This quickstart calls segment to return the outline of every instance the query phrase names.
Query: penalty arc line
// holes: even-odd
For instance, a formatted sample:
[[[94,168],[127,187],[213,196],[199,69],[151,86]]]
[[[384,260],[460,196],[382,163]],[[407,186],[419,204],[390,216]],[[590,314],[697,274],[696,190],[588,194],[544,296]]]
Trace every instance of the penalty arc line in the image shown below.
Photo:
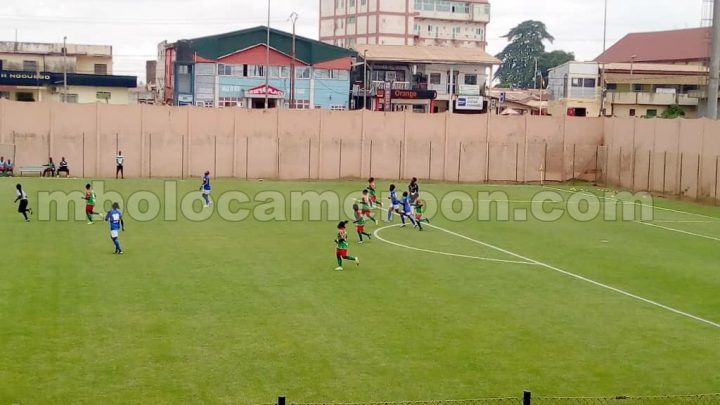
[[[463,258],[483,261],[512,264],[533,265],[533,266],[538,264],[526,261],[522,261],[498,259],[477,256],[465,255],[453,253],[432,250],[419,248],[402,244],[388,240],[380,236],[380,232],[387,229],[402,226],[399,224],[395,224],[376,229],[373,233],[376,239],[388,244],[403,248],[426,253],[435,254],[446,256]]]
[[[471,238],[466,236],[443,228],[432,224],[426,224],[429,226],[449,234],[475,243],[537,265],[562,274],[620,294],[625,296],[671,312],[706,324],[720,329],[720,324],[680,310],[640,296],[631,293],[623,290],[591,279],[559,268],[521,255],[494,245]]]

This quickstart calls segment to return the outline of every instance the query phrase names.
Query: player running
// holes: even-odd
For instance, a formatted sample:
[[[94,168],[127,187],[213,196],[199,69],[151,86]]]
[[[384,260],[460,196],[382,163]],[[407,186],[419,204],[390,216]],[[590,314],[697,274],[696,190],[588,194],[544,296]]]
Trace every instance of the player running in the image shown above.
[[[358,257],[348,256],[348,244],[346,230],[346,226],[349,221],[341,221],[337,227],[338,232],[337,235],[337,239],[335,240],[336,246],[336,255],[338,267],[335,268],[336,271],[343,271],[342,263],[343,259],[351,261],[354,261],[357,266],[359,266],[360,262]]]
[[[408,186],[408,190],[411,204],[414,204],[417,199],[418,197],[419,199],[419,190],[418,179],[414,176]]]
[[[430,221],[428,218],[423,217],[425,209],[425,205],[423,200],[419,198],[417,198],[414,205],[415,211],[415,218],[418,223],[427,222],[429,225]]]
[[[124,254],[120,244],[119,239],[119,230],[125,231],[124,227],[124,223],[121,212],[119,209],[119,204],[116,202],[112,204],[112,209],[108,211],[105,217],[105,221],[108,221],[110,225],[110,235],[115,247],[115,251],[114,254]]]
[[[353,207],[355,219],[352,223],[356,224],[356,230],[359,237],[359,244],[364,244],[363,236],[367,236],[370,241],[372,238],[370,234],[365,232],[365,222],[366,224],[365,218],[362,213],[358,205],[354,203]]]
[[[368,186],[367,188],[369,192],[370,196],[371,207],[375,205],[382,207],[382,202],[378,201],[377,196],[375,178],[371,176],[368,180]]]
[[[18,208],[18,212],[24,216],[26,222],[30,222],[27,214],[29,213],[32,214],[32,210],[28,206],[28,200],[27,195],[22,188],[21,184],[16,184],[16,193],[17,197],[14,202],[20,202]]]
[[[372,221],[377,225],[378,223],[377,219],[375,219],[370,208],[372,204],[368,188],[362,191],[362,198],[360,202],[362,209],[362,214]]]
[[[412,207],[410,200],[409,192],[404,192],[402,200],[402,208],[401,219],[402,223],[401,227],[405,227],[406,224],[405,221],[406,218],[412,223],[414,227],[418,227],[422,231],[423,229],[420,223],[415,221],[413,218]]]
[[[93,215],[102,215],[99,213],[94,212],[94,208],[96,203],[96,195],[93,190],[91,184],[86,184],[83,198],[86,202],[86,206],[85,210],[86,216],[88,220],[88,224],[91,225],[93,224]]]
[[[210,197],[211,186],[210,183],[210,171],[205,171],[203,178],[203,182],[200,188],[205,203],[204,207],[206,208],[213,204],[213,202]]]
[[[394,213],[401,215],[400,207],[402,202],[397,198],[396,186],[392,183],[389,188],[389,199],[391,200],[390,207],[388,210],[387,223],[391,221]]]

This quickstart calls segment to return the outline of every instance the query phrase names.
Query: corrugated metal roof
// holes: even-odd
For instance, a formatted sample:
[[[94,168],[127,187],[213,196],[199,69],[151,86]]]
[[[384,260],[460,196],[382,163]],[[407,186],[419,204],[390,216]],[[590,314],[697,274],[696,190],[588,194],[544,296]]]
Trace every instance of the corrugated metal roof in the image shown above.
[[[711,45],[711,32],[709,28],[693,28],[687,29],[654,32],[632,33],[627,35],[596,58],[595,61],[602,63],[608,63],[629,62],[633,60],[637,62],[660,62],[701,60],[709,58]]]
[[[374,61],[423,63],[490,64],[501,64],[500,60],[482,50],[475,48],[461,48],[422,46],[380,45],[357,45],[357,51],[360,56],[365,55],[368,61]]]
[[[192,53],[196,53],[201,57],[214,60],[260,44],[265,45],[267,38],[267,29],[263,25],[253,28],[216,35],[197,38],[189,40]],[[318,63],[349,57],[355,54],[350,50],[300,36],[296,36],[296,59],[311,65]],[[282,31],[271,29],[270,42],[270,47],[288,55],[292,55],[292,34]]]

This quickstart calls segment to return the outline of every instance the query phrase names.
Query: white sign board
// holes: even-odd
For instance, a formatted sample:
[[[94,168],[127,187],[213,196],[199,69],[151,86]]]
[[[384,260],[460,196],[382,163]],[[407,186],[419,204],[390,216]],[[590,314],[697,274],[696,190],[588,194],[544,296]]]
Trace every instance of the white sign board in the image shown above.
[[[456,106],[457,110],[483,110],[484,106],[484,98],[481,96],[459,96],[457,100]]]

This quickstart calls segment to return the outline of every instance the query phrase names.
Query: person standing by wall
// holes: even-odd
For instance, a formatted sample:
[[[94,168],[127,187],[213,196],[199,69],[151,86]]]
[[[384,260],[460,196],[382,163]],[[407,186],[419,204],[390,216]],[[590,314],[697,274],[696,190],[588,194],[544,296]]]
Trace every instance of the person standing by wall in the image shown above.
[[[120,175],[123,180],[124,178],[124,157],[122,153],[122,151],[118,151],[116,158],[115,157],[116,163],[116,179],[118,179],[118,175]]]

